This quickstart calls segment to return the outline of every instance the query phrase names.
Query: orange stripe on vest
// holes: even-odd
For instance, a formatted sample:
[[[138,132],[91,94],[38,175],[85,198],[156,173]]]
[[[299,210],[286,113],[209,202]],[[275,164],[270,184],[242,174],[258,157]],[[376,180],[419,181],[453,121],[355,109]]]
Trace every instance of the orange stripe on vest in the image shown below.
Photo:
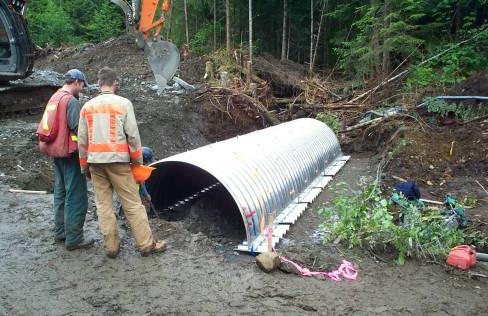
[[[120,106],[110,105],[95,105],[97,106],[93,106],[85,107],[84,115],[91,114],[117,114],[122,115],[127,113],[127,111],[124,107]]]
[[[141,157],[142,157],[142,148],[140,148],[136,151],[132,152],[129,153],[130,157],[131,160],[135,160]]]
[[[123,152],[129,152],[129,148],[127,144],[89,144],[88,147],[88,152],[94,153],[98,153]]]

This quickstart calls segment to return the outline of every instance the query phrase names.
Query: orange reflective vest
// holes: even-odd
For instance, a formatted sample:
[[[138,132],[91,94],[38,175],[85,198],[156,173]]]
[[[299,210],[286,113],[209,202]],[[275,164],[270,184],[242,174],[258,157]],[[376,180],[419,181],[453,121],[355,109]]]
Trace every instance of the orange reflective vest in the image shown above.
[[[132,103],[128,99],[109,93],[104,93],[88,101],[83,107],[80,114],[80,119],[78,129],[78,139],[80,162],[81,169],[86,169],[89,163],[102,163],[133,162],[142,163],[142,148],[139,134]]]
[[[39,142],[39,148],[42,153],[48,156],[57,158],[68,157],[78,150],[77,141],[77,135],[68,127],[67,111],[69,102],[73,96],[71,93],[63,90],[58,90],[50,99],[45,109],[43,116],[36,132]]]

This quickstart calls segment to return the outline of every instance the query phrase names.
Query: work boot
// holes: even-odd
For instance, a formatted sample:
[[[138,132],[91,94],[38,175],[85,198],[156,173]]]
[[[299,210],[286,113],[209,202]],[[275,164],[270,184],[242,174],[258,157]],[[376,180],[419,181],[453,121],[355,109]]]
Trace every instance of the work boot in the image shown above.
[[[158,241],[154,242],[153,243],[149,248],[143,251],[140,251],[141,255],[141,256],[146,257],[152,254],[161,253],[167,250],[167,244],[165,241],[161,240]]]
[[[106,253],[107,257],[112,258],[110,259],[115,259],[118,255],[120,251],[120,244],[119,242],[117,249],[114,251],[107,251],[106,249]]]
[[[83,238],[83,240],[79,243],[75,245],[70,246],[66,246],[66,248],[68,251],[72,251],[78,249],[88,248],[94,245],[95,240],[91,238]]]
[[[54,237],[54,241],[57,243],[64,243],[66,238],[64,237]]]

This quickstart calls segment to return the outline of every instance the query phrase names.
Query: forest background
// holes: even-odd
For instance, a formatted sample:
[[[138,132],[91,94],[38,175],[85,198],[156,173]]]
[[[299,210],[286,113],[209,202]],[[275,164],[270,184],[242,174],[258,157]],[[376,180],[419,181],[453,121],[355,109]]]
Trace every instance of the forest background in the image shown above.
[[[413,68],[405,85],[410,88],[451,85],[462,81],[472,74],[488,68],[488,0],[353,0],[349,1],[329,0],[267,0],[263,1],[241,0],[172,0],[172,6],[166,17],[166,25],[161,35],[180,47],[185,44],[196,54],[210,54],[221,50],[230,53],[236,48],[248,54],[251,42],[253,54],[270,54],[282,60],[290,60],[307,66],[311,73],[350,79],[360,82],[365,80],[386,78],[394,71],[410,65],[416,65],[441,51],[449,50],[443,56]],[[121,34],[126,31],[125,20],[122,11],[108,0],[37,0],[29,2],[27,17],[32,37],[37,45],[57,47],[75,45],[88,42],[100,42]],[[252,21],[252,33],[250,33],[250,16]]]

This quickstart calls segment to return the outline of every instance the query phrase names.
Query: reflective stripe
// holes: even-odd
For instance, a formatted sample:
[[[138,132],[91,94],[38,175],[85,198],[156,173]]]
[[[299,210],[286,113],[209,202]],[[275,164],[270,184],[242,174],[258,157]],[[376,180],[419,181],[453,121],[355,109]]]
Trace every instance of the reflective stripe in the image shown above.
[[[90,114],[86,114],[87,125],[88,129],[88,141],[90,144],[93,140],[93,116]]]
[[[57,106],[56,104],[48,104],[46,107],[42,120],[43,122],[43,129],[45,130],[49,130],[48,119],[48,112],[56,110]]]
[[[78,142],[78,138],[77,135],[71,135],[71,140],[75,142]]]
[[[107,152],[107,153],[112,152],[129,152],[129,146],[126,144],[89,144],[88,147],[88,152],[96,153],[100,153]]]
[[[110,139],[110,143],[115,144],[117,139],[117,128],[116,115],[114,114],[110,114],[109,123],[109,129]]]
[[[93,105],[84,108],[85,110],[85,115],[94,114],[117,114],[122,115],[127,113],[127,109],[126,108],[122,106],[110,105]]]
[[[140,148],[136,151],[132,152],[129,153],[130,157],[131,160],[135,160],[141,157],[142,157],[142,147]]]

